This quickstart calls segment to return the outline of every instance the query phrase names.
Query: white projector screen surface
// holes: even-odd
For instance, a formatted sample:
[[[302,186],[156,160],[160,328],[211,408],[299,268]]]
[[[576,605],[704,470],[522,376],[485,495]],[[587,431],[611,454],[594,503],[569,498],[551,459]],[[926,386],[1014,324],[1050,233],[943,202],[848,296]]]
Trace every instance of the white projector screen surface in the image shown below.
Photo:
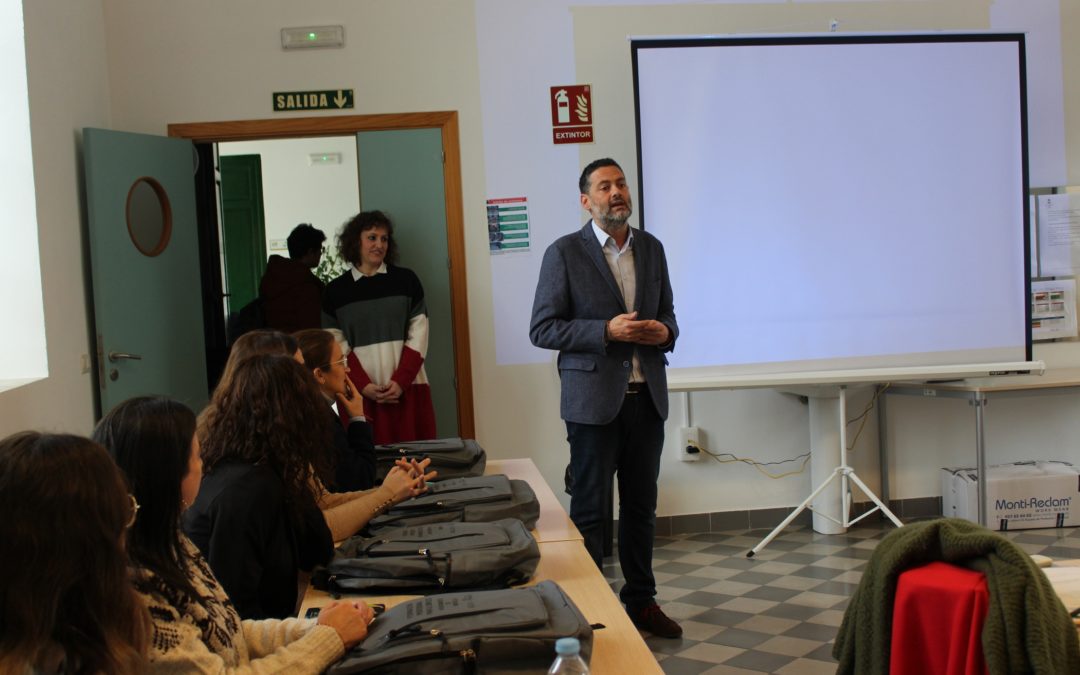
[[[672,382],[714,375],[906,368],[924,369],[927,378],[964,364],[1016,363],[1030,360],[1022,36],[966,36],[633,41],[639,144],[639,207],[642,227],[659,237],[666,248],[681,334],[670,360]]]

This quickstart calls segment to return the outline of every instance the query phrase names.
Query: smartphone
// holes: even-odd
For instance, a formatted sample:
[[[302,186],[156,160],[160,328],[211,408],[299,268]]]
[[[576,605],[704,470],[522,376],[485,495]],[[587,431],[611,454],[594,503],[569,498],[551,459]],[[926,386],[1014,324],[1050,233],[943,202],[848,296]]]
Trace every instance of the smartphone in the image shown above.
[[[372,603],[368,605],[372,608],[374,616],[377,616],[385,612],[386,608],[385,604],[381,603]],[[318,618],[321,608],[317,607],[310,607],[305,614],[305,618],[310,619]]]

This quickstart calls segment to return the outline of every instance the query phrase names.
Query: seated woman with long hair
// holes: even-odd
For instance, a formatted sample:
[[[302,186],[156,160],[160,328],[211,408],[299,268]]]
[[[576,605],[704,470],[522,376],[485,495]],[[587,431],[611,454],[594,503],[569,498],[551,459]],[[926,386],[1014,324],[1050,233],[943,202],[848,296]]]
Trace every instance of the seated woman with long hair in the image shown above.
[[[379,488],[362,490],[344,491],[337,487],[332,493],[317,476],[314,480],[316,499],[335,541],[339,541],[358,532],[375,515],[386,508],[425,491],[425,482],[435,477],[437,472],[424,473],[431,460],[421,462],[400,460],[397,467],[392,469]],[[278,355],[289,356],[304,364],[304,356],[295,337],[273,330],[256,330],[243,335],[234,343],[217,388],[232,388],[238,364],[255,355]],[[344,429],[336,418],[325,426],[330,431],[335,460],[352,451],[349,447],[349,437],[361,443],[367,439],[366,451],[374,460],[374,448],[370,444],[370,427],[362,417],[358,420],[351,420],[348,436],[344,438]],[[329,332],[318,329],[317,333],[324,337],[331,336]],[[332,401],[334,395],[323,390],[323,395]],[[340,465],[334,472],[336,481],[341,473]],[[314,418],[319,420],[333,413],[327,412]],[[369,471],[371,477],[374,473],[373,466]]]
[[[134,586],[150,609],[153,625],[149,658],[152,671],[198,673],[287,671],[291,673],[320,673],[364,637],[372,613],[366,604],[332,603],[323,608],[317,621],[291,618],[242,621],[200,552],[180,530],[181,514],[196,499],[202,474],[195,415],[185,405],[163,397],[139,397],[119,404],[100,421],[92,437],[106,447],[126,476],[132,492],[141,507],[134,526],[128,531],[127,548],[134,571]]]
[[[303,364],[303,358],[296,339],[291,335],[272,329],[257,329],[243,334],[234,342],[229,351],[228,357],[218,380],[217,386],[228,386],[234,376],[236,365],[247,358],[257,355],[280,355],[291,356],[299,362]]]
[[[121,474],[104,449],[83,437],[22,432],[0,440],[0,599],[0,673],[116,673],[122,675],[144,671],[144,653],[150,620],[128,580],[123,538],[138,509]]]
[[[310,374],[291,357],[257,355],[238,362],[231,380],[218,385],[207,408],[201,414],[198,431],[204,475],[196,500],[184,515],[183,528],[202,553],[243,619],[284,618],[296,612],[298,573],[328,561],[333,551],[331,535],[317,503],[316,480],[331,476],[328,429],[308,422],[325,414],[323,398]]]
[[[369,489],[374,486],[375,468],[375,455],[371,427],[363,415],[362,405],[357,398],[360,409],[359,416],[352,416],[349,423],[347,437],[344,428],[334,429],[334,474],[329,486],[334,492],[346,492]],[[237,364],[254,355],[267,354],[293,356],[300,364],[305,362],[296,337],[272,329],[261,329],[246,333],[239,337],[231,348],[218,385],[228,387],[234,377]]]
[[[320,329],[307,329],[294,334],[304,358],[305,367],[310,369],[326,401],[325,424],[332,434],[337,456],[358,451],[367,451],[374,461],[374,448],[371,444],[370,426],[363,422],[363,404],[360,395],[352,389],[341,345],[331,331]],[[324,495],[324,503],[334,504],[333,510],[324,511],[336,541],[356,533],[380,510],[425,491],[424,483],[438,475],[434,471],[423,475],[430,460],[419,463],[402,461],[390,470],[379,488],[366,491]],[[341,424],[339,417],[330,406],[335,401],[340,409],[346,410],[350,420],[347,431]]]

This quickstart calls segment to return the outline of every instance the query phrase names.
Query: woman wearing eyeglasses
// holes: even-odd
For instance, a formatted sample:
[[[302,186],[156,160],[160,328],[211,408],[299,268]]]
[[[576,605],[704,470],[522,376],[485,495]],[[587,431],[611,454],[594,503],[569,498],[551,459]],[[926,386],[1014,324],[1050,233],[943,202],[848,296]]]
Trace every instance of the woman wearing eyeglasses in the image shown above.
[[[84,437],[24,432],[0,440],[0,663],[1,673],[143,673],[150,618],[128,581],[123,533],[137,511],[122,475],[103,448]]]
[[[317,621],[298,619],[243,621],[203,557],[180,529],[181,513],[197,499],[202,471],[194,414],[185,405],[164,397],[139,397],[117,405],[97,426],[93,438],[105,446],[127,476],[130,488],[141,507],[126,540],[133,569],[134,586],[151,612],[153,625],[149,656],[151,671],[203,673],[236,672],[271,672],[319,673],[365,636],[371,612],[367,606],[341,602],[325,608]]]
[[[378,488],[373,488],[375,469],[375,456],[370,426],[364,417],[362,399],[352,388],[348,375],[349,371],[341,345],[330,330],[309,329],[294,333],[306,365],[311,371],[326,401],[325,423],[333,438],[337,463],[335,493],[324,493],[320,501],[335,541],[355,534],[376,514],[388,507],[423,492],[425,481],[435,477],[435,471],[423,476],[430,459],[418,464],[403,463],[392,468]],[[335,402],[340,410],[345,410],[349,420],[347,429],[330,406]]]
[[[371,489],[375,483],[376,460],[371,426],[365,417],[362,397],[352,389],[348,374],[349,368],[341,346],[329,331],[318,329],[306,329],[294,334],[305,364],[312,372],[329,404],[335,403],[348,419],[347,427],[343,426],[331,407],[327,406],[327,415],[333,423],[327,426],[332,432],[335,451],[335,481],[331,488],[335,493]]]

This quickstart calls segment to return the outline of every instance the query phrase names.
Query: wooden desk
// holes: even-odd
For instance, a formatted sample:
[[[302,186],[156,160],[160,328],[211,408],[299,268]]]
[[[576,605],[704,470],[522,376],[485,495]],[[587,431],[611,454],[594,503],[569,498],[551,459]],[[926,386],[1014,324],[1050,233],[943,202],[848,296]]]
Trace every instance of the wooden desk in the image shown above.
[[[882,500],[888,502],[887,452],[885,426],[886,420],[885,403],[887,394],[913,395],[934,398],[951,398],[968,400],[975,413],[976,441],[975,447],[978,488],[980,498],[978,502],[978,522],[985,526],[987,522],[986,505],[986,477],[987,473],[985,427],[986,406],[989,398],[1009,398],[1077,393],[1080,383],[1080,367],[1048,371],[1043,375],[1029,375],[975,378],[954,382],[932,383],[892,383],[881,398],[878,412],[879,432],[879,442],[882,476]]]
[[[557,541],[584,541],[582,536],[531,459],[516,459],[488,460],[485,474],[505,474],[508,478],[525,480],[535,492],[540,505],[540,516],[533,533],[538,543]]]
[[[1055,560],[1051,566],[1043,570],[1063,603],[1070,611],[1080,607],[1080,568],[1080,559],[1065,559],[1063,560]]]
[[[609,585],[584,548],[583,539],[531,459],[489,460],[486,474],[504,474],[511,478],[526,480],[536,493],[541,509],[541,514],[533,534],[539,545],[541,556],[536,572],[527,586],[546,580],[554,580],[565,590],[589,622],[602,624],[606,627],[595,631],[590,670],[598,675],[610,673],[662,673],[661,668]],[[309,585],[303,595],[300,616],[304,616],[309,608],[323,606],[332,599],[330,595]],[[419,595],[358,596],[368,602],[385,604],[389,608]]]
[[[631,622],[622,605],[581,543],[577,541],[540,543],[541,559],[533,583],[547,578],[558,582],[575,603],[590,623],[601,623],[606,627],[595,631],[590,671],[599,675],[613,673],[638,674],[663,672],[635,626]]]
[[[662,673],[660,666],[627,615],[620,602],[579,541],[540,542],[541,559],[533,579],[526,586],[533,585],[544,580],[554,580],[565,590],[589,622],[603,624],[606,628],[595,630],[590,670],[599,675],[610,673]],[[332,599],[326,592],[309,587],[300,610],[301,617],[312,607],[321,607]],[[394,595],[390,596],[354,596],[371,603],[383,603],[389,608],[419,595]]]
[[[1080,607],[1080,566],[1080,559],[1065,559],[1063,560],[1055,560],[1051,566],[1043,570],[1061,601],[1070,612]],[[1080,633],[1080,618],[1074,618],[1074,623]]]

